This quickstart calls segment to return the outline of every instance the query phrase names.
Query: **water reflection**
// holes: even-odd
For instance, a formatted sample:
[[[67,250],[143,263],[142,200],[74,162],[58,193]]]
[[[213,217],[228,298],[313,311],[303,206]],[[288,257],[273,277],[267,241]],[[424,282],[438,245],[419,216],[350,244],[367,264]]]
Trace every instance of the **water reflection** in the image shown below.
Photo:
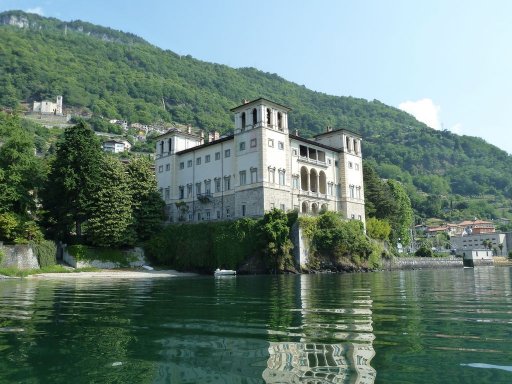
[[[304,275],[298,279],[300,294],[297,301],[300,307],[290,310],[300,313],[300,342],[271,342],[268,350],[270,355],[263,376],[266,383],[341,383],[348,382],[361,384],[374,382],[376,374],[370,363],[375,354],[372,344],[374,337],[372,333],[371,307],[370,290],[353,289],[349,294],[333,287],[331,293],[334,298],[333,302],[325,303],[325,292],[315,287],[315,277]],[[339,343],[326,343],[319,340],[343,340]],[[346,293],[353,296],[347,299],[342,299]],[[319,305],[320,303],[329,304],[328,308]],[[332,307],[337,303],[341,305]],[[274,333],[269,329],[270,334]]]

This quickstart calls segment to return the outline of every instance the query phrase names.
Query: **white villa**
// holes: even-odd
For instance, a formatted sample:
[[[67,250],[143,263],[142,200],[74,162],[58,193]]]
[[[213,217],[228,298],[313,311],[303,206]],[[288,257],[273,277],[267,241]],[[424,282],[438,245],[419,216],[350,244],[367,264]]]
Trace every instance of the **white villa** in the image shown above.
[[[342,129],[329,129],[309,140],[288,132],[288,114],[291,110],[287,107],[263,98],[259,98],[232,109],[235,122],[234,134],[222,137],[216,132],[210,132],[206,144],[202,133],[196,134],[189,128],[182,130],[174,128],[157,138],[155,170],[159,189],[166,203],[170,222],[185,221],[224,220],[247,216],[258,217],[275,207],[286,211],[295,209],[304,214],[318,214],[322,209],[340,212],[348,219],[365,220],[361,138],[358,134]]]

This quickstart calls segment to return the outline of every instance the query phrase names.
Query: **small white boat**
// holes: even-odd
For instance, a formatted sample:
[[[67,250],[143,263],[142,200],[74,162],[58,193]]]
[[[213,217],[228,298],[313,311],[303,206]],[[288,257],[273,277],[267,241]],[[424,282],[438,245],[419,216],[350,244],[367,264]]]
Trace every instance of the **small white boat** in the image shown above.
[[[236,271],[234,270],[229,270],[221,269],[217,268],[214,272],[214,276],[229,276],[236,275]]]

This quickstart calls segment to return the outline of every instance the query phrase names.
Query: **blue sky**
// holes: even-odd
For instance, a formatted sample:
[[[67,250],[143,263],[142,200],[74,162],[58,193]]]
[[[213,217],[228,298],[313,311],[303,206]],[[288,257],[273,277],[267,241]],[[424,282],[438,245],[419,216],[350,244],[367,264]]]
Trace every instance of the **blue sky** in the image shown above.
[[[447,129],[455,133],[481,137],[512,154],[509,111],[512,106],[512,21],[512,1],[502,0],[264,0],[257,2],[226,0],[142,0],[0,0],[0,11],[19,9],[65,20],[82,20],[135,34],[160,47],[184,55],[189,54],[198,59],[238,67],[254,67],[267,72],[276,73],[286,79],[323,93],[372,99],[406,110],[435,129]]]

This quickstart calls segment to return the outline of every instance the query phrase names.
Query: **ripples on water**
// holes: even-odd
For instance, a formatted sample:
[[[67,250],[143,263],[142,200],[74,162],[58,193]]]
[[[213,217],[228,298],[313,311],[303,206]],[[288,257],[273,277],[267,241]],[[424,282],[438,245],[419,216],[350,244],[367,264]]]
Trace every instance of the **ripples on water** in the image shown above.
[[[104,383],[374,383],[512,383],[511,312],[511,270],[507,268],[477,268],[469,270],[462,269],[341,275],[259,276],[178,278],[169,280],[90,281],[0,281],[0,383]]]

